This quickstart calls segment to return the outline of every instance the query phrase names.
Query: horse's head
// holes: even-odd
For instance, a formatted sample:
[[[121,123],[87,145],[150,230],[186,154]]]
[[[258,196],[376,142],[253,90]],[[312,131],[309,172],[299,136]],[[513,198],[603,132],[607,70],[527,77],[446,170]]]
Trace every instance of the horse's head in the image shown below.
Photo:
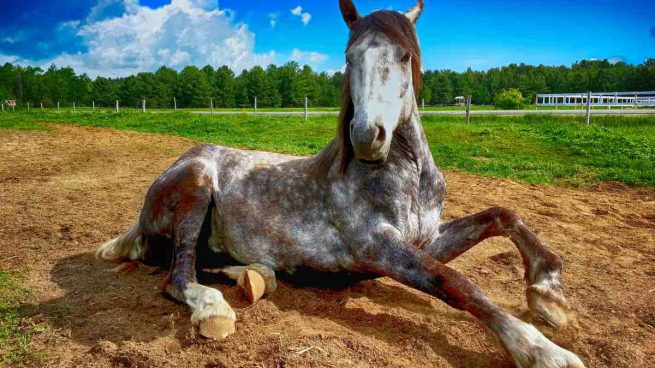
[[[351,101],[347,101],[350,113],[343,118],[352,120],[341,122],[348,125],[350,139],[355,157],[361,161],[370,162],[384,162],[389,152],[394,131],[399,124],[408,121],[416,105],[415,94],[420,87],[421,70],[420,63],[420,52],[414,26],[423,9],[423,0],[419,0],[416,6],[403,14],[395,11],[377,11],[367,16],[360,16],[351,0],[340,0],[340,8],[344,19],[351,31],[346,53],[347,63],[346,73]]]

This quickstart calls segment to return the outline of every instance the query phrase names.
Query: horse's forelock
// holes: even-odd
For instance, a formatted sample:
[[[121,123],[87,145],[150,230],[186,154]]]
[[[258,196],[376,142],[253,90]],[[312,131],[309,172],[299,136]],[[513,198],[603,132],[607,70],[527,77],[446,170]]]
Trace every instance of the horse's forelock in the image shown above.
[[[412,67],[413,85],[416,96],[420,94],[422,77],[421,56],[418,40],[415,30],[415,28],[404,14],[394,11],[381,10],[372,13],[358,20],[354,25],[351,31],[348,43],[348,48],[356,43],[366,35],[372,32],[381,32],[392,42],[400,46],[409,52],[412,57]],[[350,88],[349,84],[343,88]]]

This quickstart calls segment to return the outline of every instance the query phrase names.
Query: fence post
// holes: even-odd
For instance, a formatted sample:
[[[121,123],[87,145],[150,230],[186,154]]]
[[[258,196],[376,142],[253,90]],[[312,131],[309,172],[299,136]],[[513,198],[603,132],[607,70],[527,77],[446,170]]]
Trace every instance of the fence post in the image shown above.
[[[116,113],[119,113],[119,102],[117,99],[115,103]]]
[[[304,112],[305,121],[309,120],[308,119],[308,97],[305,97]]]
[[[422,110],[425,110],[425,100],[426,99],[422,98]]]
[[[254,112],[256,116],[257,114],[257,96],[255,96],[254,99]]]
[[[213,103],[213,99],[210,99],[210,114],[213,115],[214,113]]]
[[[466,99],[466,124],[469,124],[470,122],[470,111],[471,101],[471,97],[469,94]]]
[[[27,102],[27,109],[28,113],[30,109],[30,104],[31,103]]]
[[[174,97],[173,96],[174,106],[174,110],[177,110],[176,98]]]
[[[76,109],[75,102],[72,102],[73,112],[76,112]]]
[[[142,110],[145,114],[146,110],[146,99],[143,99],[142,102]]]
[[[92,101],[92,110],[94,113],[95,109],[95,101]]]
[[[635,92],[634,95],[634,108],[636,109],[638,106],[638,92]]]
[[[2,112],[4,112],[4,103],[3,101],[0,105],[1,105]]]
[[[60,103],[61,102],[57,101],[57,111],[59,114],[60,110]]]
[[[586,125],[588,126],[590,125],[591,101],[591,91],[589,91],[587,95],[586,110]]]
[[[41,100],[40,105],[40,109],[43,110],[43,104]]]

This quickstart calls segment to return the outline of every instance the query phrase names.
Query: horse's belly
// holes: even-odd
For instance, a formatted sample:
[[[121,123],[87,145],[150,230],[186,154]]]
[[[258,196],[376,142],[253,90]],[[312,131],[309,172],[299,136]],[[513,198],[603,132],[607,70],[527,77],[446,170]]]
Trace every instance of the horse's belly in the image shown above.
[[[323,226],[291,229],[287,226],[280,228],[273,228],[261,223],[258,227],[249,226],[249,221],[242,222],[238,221],[227,226],[225,235],[223,239],[223,249],[236,259],[244,264],[255,263],[261,263],[269,266],[274,269],[292,272],[299,267],[304,267],[322,271],[334,272],[352,268],[354,261],[336,233],[328,228]]]
[[[333,272],[351,269],[354,265],[354,261],[336,230],[325,224],[314,224],[300,223],[293,218],[284,218],[280,222],[274,221],[276,216],[268,218],[246,216],[241,218],[223,219],[221,242],[220,246],[215,249],[228,253],[235,259],[244,264],[259,263],[265,264],[274,269],[292,272],[301,267],[314,269],[318,271]]]

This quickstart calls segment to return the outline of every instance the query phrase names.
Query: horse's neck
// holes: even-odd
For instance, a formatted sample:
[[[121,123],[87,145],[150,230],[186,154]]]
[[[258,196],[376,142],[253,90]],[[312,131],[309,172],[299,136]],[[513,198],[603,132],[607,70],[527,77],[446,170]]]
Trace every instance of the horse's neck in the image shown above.
[[[409,120],[397,128],[398,135],[402,135],[406,141],[407,145],[411,148],[419,171],[428,170],[436,168],[432,157],[429,148],[425,134],[418,111],[416,107],[412,112]],[[397,145],[394,149],[398,149]]]
[[[418,214],[420,221],[425,221],[424,225],[428,230],[438,222],[438,217],[444,204],[446,193],[446,184],[443,176],[437,168],[428,145],[424,130],[416,107],[412,114],[410,121],[399,127],[411,146],[414,153],[418,183],[418,192],[415,198],[418,209]]]

